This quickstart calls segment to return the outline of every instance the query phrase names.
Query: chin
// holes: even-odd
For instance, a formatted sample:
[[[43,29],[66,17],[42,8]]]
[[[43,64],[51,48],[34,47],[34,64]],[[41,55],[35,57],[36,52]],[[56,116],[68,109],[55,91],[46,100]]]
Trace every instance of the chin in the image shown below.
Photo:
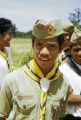
[[[10,47],[10,44],[7,44],[6,47]]]

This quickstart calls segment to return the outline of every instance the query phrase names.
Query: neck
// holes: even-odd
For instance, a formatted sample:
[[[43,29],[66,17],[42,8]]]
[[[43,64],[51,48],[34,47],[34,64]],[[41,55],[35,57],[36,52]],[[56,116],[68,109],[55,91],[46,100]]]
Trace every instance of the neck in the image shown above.
[[[45,76],[48,74],[53,67],[55,65],[50,66],[52,67],[46,68],[40,68],[42,72],[44,75]]]

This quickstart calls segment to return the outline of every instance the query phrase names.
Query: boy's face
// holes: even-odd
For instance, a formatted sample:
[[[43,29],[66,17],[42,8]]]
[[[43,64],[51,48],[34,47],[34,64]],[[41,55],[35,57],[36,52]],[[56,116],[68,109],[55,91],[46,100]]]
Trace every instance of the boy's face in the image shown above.
[[[72,46],[71,51],[71,55],[73,59],[76,63],[81,65],[81,41],[80,39],[79,43],[76,44]]]
[[[37,63],[40,68],[44,70],[45,69],[51,69],[54,64],[59,52],[59,44],[57,38],[57,37],[53,38],[47,39],[42,39],[38,40],[40,39],[35,39],[33,48],[34,52],[34,56]]]
[[[11,36],[11,31],[6,31],[8,32],[4,32],[4,33],[0,35],[0,48],[9,47],[10,46],[10,42],[12,35]]]
[[[66,50],[69,46],[69,41],[70,41],[69,37],[69,33],[67,32],[65,32],[64,35],[64,40],[63,49]]]

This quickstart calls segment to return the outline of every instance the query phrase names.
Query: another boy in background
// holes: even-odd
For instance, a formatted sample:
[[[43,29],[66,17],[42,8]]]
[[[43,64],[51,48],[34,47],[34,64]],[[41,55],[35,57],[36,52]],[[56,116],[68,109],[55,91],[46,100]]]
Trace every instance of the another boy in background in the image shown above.
[[[72,35],[70,42],[70,44],[69,53],[70,53],[68,57],[68,61],[61,65],[60,68],[60,69],[63,74],[63,75],[67,77],[67,81],[70,86],[72,87],[73,91],[69,97],[68,101],[67,114],[65,118],[62,120],[81,120],[81,32],[77,33],[79,32],[74,32]]]
[[[9,65],[13,63],[12,62],[10,50],[10,43],[12,35],[11,32],[12,28],[12,24],[11,20],[4,18],[0,18],[0,87],[1,85],[1,84],[5,75],[9,72]]]

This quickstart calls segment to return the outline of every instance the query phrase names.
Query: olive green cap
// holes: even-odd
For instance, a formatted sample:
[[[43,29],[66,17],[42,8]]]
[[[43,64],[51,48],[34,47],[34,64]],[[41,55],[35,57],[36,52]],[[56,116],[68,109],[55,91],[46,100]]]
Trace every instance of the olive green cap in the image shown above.
[[[80,39],[81,37],[81,32],[73,32],[72,36],[71,37],[70,42],[73,44],[77,43]]]
[[[74,32],[74,24],[71,22],[67,22],[67,23],[63,25],[63,27],[64,31],[69,32]]]
[[[37,21],[33,27],[33,31],[32,32],[33,36],[34,36],[39,39],[43,39],[56,37],[64,33],[63,28],[61,22],[58,18],[51,18],[53,19],[43,20],[37,20]]]

